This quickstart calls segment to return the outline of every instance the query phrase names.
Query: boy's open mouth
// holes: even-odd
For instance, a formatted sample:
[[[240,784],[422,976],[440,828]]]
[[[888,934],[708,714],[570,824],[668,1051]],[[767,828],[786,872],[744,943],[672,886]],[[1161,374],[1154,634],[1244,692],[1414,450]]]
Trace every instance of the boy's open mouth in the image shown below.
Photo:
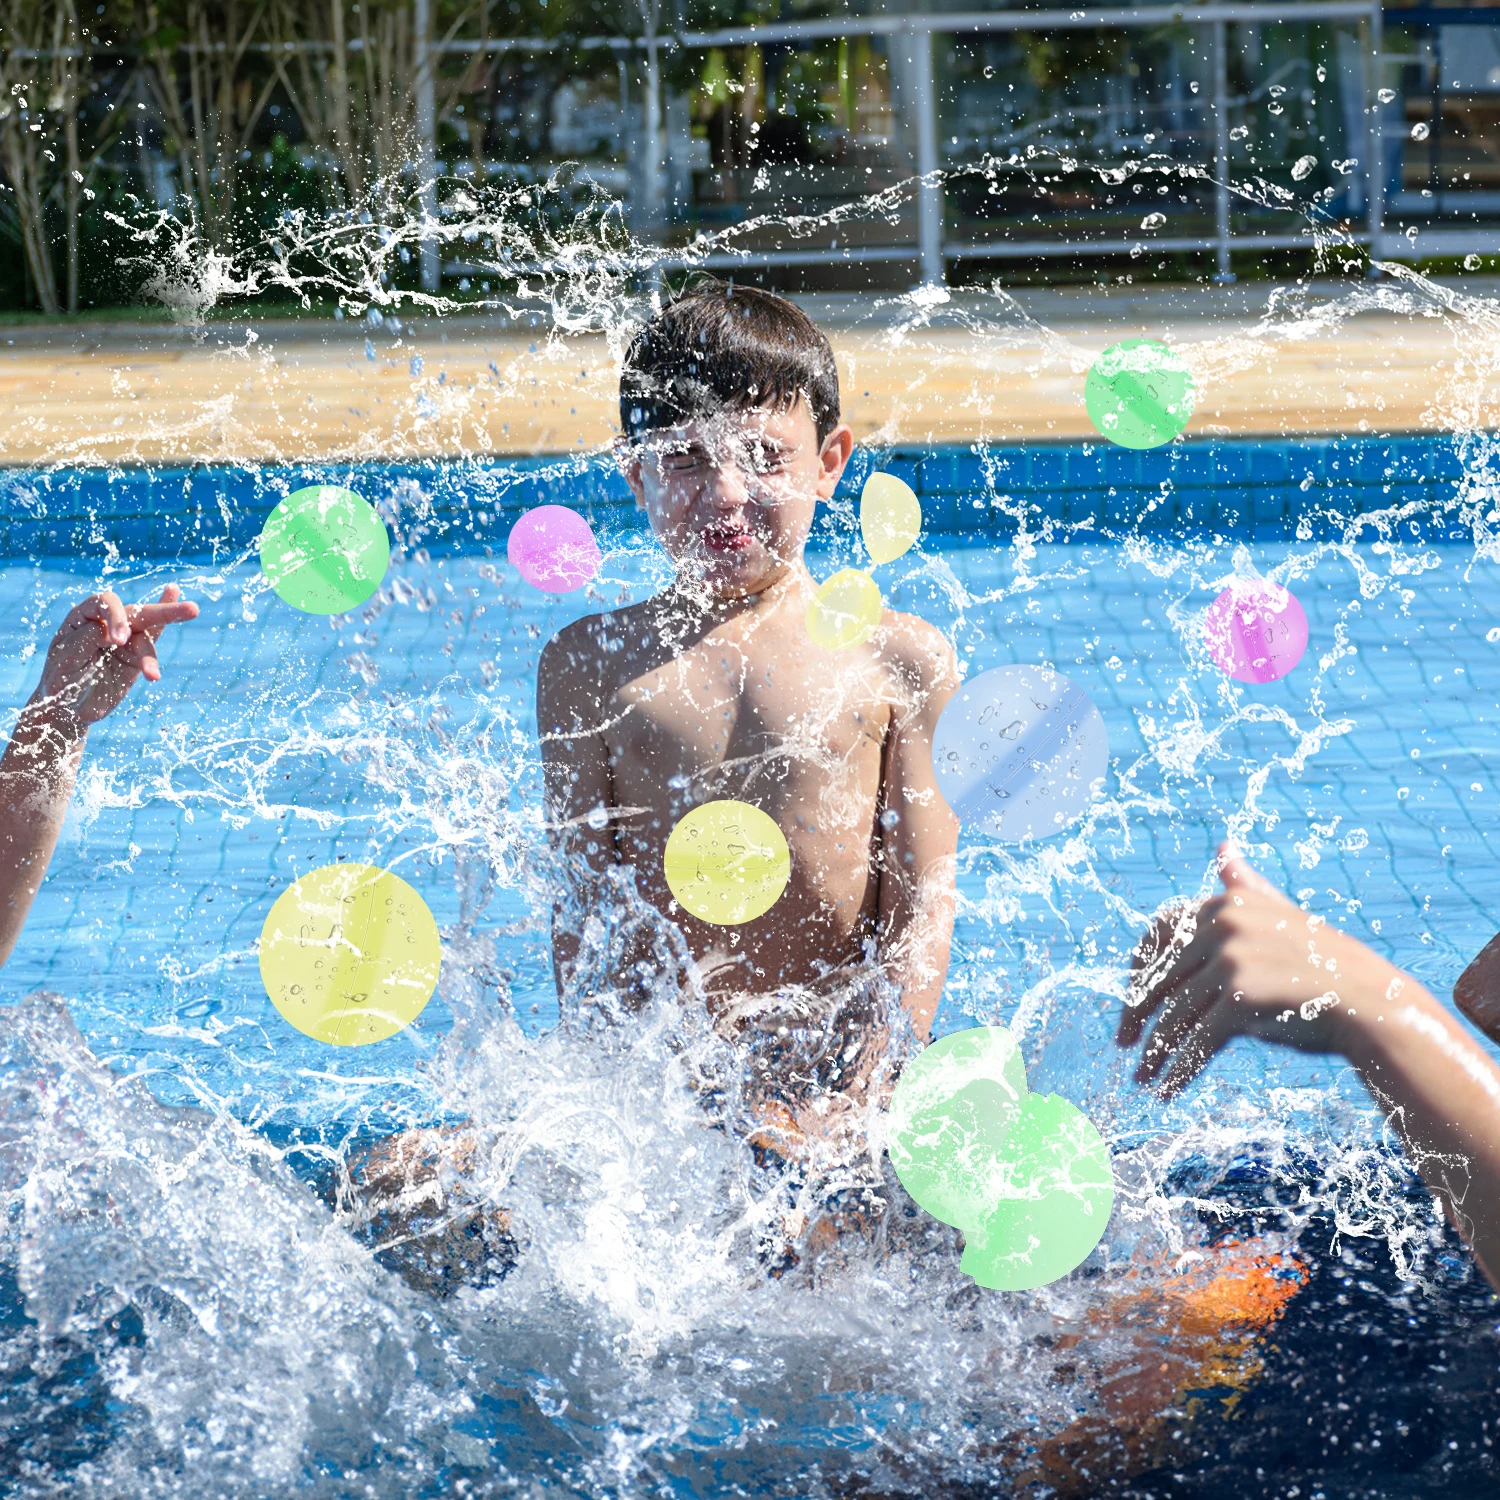
[[[728,522],[715,522],[705,527],[701,533],[705,546],[710,553],[725,554],[737,552],[749,547],[754,539],[751,530],[742,523]]]

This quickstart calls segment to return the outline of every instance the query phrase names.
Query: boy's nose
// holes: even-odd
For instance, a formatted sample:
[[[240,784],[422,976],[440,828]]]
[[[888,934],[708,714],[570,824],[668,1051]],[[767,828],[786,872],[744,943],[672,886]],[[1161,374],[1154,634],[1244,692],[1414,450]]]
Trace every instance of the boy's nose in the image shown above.
[[[729,510],[742,507],[750,497],[750,486],[748,477],[738,465],[730,463],[713,466],[707,490],[709,499],[717,508]]]

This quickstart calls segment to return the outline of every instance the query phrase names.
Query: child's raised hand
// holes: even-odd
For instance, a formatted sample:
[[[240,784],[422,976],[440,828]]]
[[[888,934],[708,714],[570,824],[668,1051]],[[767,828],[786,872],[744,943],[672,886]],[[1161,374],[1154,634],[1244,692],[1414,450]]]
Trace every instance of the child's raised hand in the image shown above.
[[[45,712],[66,714],[82,729],[107,716],[123,700],[139,675],[156,682],[162,675],[154,647],[165,625],[197,618],[198,604],[181,599],[177,585],[166,585],[158,602],[127,606],[112,592],[97,593],[71,609],[51,643],[33,705]]]
[[[1194,906],[1177,907],[1159,916],[1135,950],[1130,1000],[1122,1016],[1116,1041],[1124,1048],[1135,1044],[1153,1016],[1157,1016],[1135,1075],[1138,1082],[1151,1083],[1163,1097],[1174,1097],[1234,1036],[1250,1035],[1313,1052],[1337,1051],[1351,1000],[1367,1001],[1372,983],[1384,985],[1399,972],[1364,946],[1291,903],[1226,844],[1218,851],[1225,892]]]

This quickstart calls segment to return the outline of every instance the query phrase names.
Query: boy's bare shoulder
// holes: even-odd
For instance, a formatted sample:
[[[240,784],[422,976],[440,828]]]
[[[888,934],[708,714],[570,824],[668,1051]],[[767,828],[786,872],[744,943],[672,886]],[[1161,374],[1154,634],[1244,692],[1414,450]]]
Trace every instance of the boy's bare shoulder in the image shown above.
[[[541,652],[541,667],[555,672],[581,668],[593,669],[647,635],[655,601],[648,599],[625,608],[583,617],[561,628],[548,641]]]
[[[559,629],[544,645],[538,665],[538,699],[561,708],[583,704],[594,706],[608,698],[627,663],[637,654],[631,648],[647,637],[651,600],[620,609],[583,617]]]
[[[940,630],[919,617],[887,609],[883,615],[878,639],[881,658],[907,687],[924,691],[951,691],[959,682],[957,659],[950,643]]]

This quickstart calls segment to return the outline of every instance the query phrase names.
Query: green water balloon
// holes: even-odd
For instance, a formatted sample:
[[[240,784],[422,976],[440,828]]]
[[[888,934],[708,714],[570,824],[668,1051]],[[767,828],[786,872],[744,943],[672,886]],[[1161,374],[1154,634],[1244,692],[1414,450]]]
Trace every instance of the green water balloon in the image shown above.
[[[1108,1147],[1096,1128],[1072,1103],[1058,1096],[1030,1094],[991,1165],[985,1206],[975,1217],[958,1225],[966,1236],[961,1268],[980,1285],[997,1290],[1025,1290],[1043,1286],[1071,1272],[1093,1251],[1105,1232],[1114,1202],[1114,1183]]]
[[[906,1064],[891,1100],[888,1151],[897,1176],[915,1202],[942,1221],[960,1227],[981,1218],[988,1203],[995,1164],[1021,1111],[1027,1092],[1023,1062],[1013,1034],[1004,1027],[975,1027],[944,1036]]]
[[[294,608],[310,614],[332,615],[354,608],[369,598],[378,588],[389,566],[390,546],[385,523],[364,499],[346,488],[320,485],[300,489],[286,496],[268,516],[260,541],[261,570],[277,594]]]
[[[1085,403],[1090,419],[1101,434],[1118,445],[1135,450],[1152,449],[1171,441],[1184,430],[1193,412],[1197,392],[1191,374],[1180,356],[1161,341],[1140,338],[1121,341],[1104,350],[1089,371],[1085,383]]]

